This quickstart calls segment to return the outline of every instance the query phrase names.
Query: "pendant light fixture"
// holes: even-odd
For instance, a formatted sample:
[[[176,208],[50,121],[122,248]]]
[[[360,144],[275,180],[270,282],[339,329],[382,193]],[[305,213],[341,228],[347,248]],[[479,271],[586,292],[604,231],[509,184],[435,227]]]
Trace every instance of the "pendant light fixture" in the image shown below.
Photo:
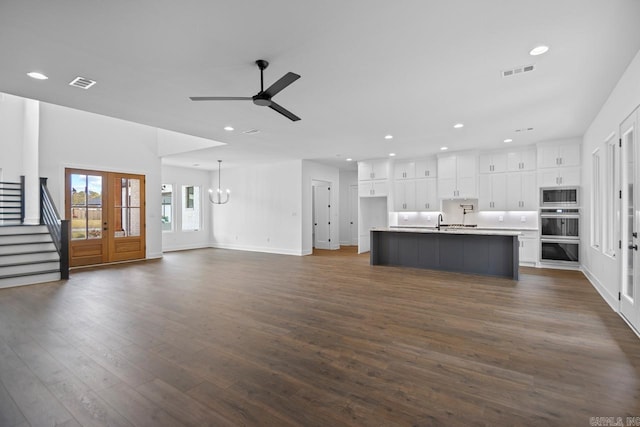
[[[214,200],[213,194],[213,190],[211,189],[208,190],[209,194],[209,199],[211,203],[216,204],[225,204],[229,201],[230,193],[229,189],[226,190],[226,197],[224,201],[222,201],[221,178],[220,180],[221,174],[221,164],[222,160],[218,160],[219,171],[218,182],[218,187],[216,191],[216,197]]]

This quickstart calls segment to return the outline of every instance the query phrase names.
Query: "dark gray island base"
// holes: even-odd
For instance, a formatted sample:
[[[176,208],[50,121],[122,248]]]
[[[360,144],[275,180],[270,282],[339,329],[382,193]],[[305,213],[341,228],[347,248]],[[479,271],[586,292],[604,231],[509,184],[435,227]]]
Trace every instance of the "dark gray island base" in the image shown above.
[[[380,228],[371,230],[370,265],[382,265],[401,266],[505,277],[518,281],[519,251],[518,232],[512,232],[477,230],[463,231],[459,230],[407,229]]]

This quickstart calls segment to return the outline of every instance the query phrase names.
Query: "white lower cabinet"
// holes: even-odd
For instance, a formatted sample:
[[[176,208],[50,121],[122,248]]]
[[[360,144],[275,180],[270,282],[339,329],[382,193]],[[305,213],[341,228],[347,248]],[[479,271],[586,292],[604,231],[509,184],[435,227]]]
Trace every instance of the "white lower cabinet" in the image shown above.
[[[378,181],[360,181],[358,187],[358,192],[360,197],[380,197],[388,195],[388,181],[384,180]]]
[[[539,244],[538,233],[534,231],[524,231],[519,237],[519,263],[522,265],[535,265],[538,261],[538,252]]]

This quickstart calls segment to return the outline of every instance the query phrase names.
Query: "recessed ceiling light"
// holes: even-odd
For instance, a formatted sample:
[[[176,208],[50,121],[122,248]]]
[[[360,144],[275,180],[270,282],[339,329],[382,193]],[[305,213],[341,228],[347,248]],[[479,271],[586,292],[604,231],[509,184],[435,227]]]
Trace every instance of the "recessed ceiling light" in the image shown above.
[[[540,45],[532,49],[529,53],[532,56],[536,56],[541,55],[545,53],[549,50],[549,47],[544,45]]]
[[[393,136],[389,134],[387,135],[385,135],[384,139],[390,140],[393,139]]]
[[[460,123],[458,123],[453,126],[453,127],[457,129],[463,128],[464,126],[464,124]]]
[[[443,151],[449,150],[448,149],[448,147],[444,146],[439,149]]]
[[[347,162],[351,162],[354,160],[351,158],[347,158],[346,160]]]
[[[504,140],[504,143],[509,143],[513,141],[513,139],[509,138],[508,138]]]
[[[389,153],[389,156],[392,157],[393,157],[397,155],[394,153]]]
[[[226,131],[234,131],[234,128],[230,126],[225,126],[224,129]]]
[[[45,75],[41,73],[37,72],[30,72],[26,74],[33,79],[41,80],[45,80],[49,78]]]

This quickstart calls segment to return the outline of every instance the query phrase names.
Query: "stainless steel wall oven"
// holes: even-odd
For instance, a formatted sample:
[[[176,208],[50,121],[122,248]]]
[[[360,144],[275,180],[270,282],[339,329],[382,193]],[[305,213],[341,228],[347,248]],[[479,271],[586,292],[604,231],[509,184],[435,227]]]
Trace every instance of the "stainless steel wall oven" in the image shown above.
[[[541,241],[541,247],[540,258],[541,262],[564,263],[571,263],[575,264],[579,263],[580,243],[580,210],[577,208],[558,208],[541,208],[540,213]]]

